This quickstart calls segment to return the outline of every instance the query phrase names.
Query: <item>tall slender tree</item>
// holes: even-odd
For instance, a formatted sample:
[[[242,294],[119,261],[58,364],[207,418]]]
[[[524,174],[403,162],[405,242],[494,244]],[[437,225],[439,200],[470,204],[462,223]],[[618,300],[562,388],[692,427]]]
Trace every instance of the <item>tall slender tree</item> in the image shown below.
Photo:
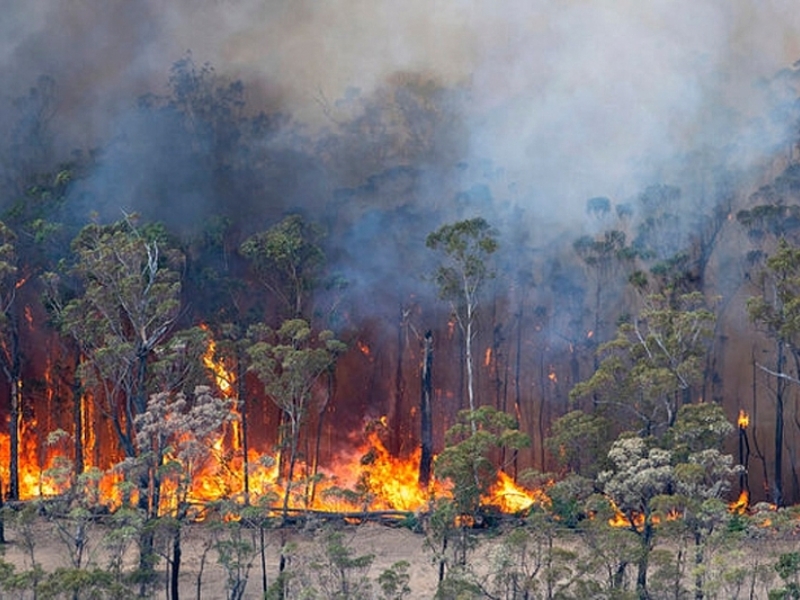
[[[464,340],[464,359],[467,372],[467,391],[469,410],[473,412],[477,409],[474,389],[473,340],[476,334],[476,320],[483,285],[487,279],[495,276],[489,260],[498,248],[497,234],[486,220],[478,217],[450,224],[444,225],[427,236],[426,246],[439,254],[441,262],[435,274],[435,280],[438,286],[440,297],[448,301]],[[477,425],[473,422],[472,426],[474,434]]]
[[[16,247],[16,234],[4,223],[0,222],[0,366],[7,382],[10,402],[9,421],[9,438],[10,450],[8,496],[12,499],[19,499],[19,439],[22,414],[22,390],[20,344],[15,300],[20,283],[18,271]]]

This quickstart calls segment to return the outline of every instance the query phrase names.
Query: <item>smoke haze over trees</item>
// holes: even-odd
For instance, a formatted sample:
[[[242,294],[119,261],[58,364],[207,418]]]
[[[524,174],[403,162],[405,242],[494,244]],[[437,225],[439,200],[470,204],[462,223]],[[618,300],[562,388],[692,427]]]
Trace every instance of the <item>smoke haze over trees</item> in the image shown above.
[[[759,261],[754,251],[772,252],[771,240],[796,234],[795,214],[778,212],[773,226],[735,218],[740,210],[796,205],[800,201],[799,100],[800,17],[790,2],[666,3],[541,3],[511,2],[383,3],[229,0],[47,3],[12,0],[0,24],[0,213],[16,236],[17,293],[14,306],[22,346],[23,378],[40,379],[54,332],[41,305],[39,275],[72,258],[69,243],[87,223],[113,224],[135,213],[146,223],[162,223],[170,244],[183,254],[180,327],[206,323],[220,336],[231,322],[243,330],[260,318],[276,329],[286,307],[250,270],[241,244],[292,215],[313,227],[325,262],[295,305],[317,330],[329,329],[350,346],[327,379],[331,401],[303,427],[310,439],[325,429],[328,457],[372,420],[388,414],[396,452],[408,452],[418,444],[419,369],[423,331],[434,330],[436,446],[467,401],[461,334],[431,280],[436,264],[425,237],[447,223],[482,218],[498,232],[495,278],[485,281],[475,342],[477,403],[513,413],[533,443],[514,461],[544,470],[558,466],[546,444],[553,421],[577,408],[590,413],[601,404],[596,394],[570,399],[570,390],[598,370],[597,350],[622,326],[633,332],[648,298],[659,295],[665,315],[680,310],[677,299],[696,292],[716,313],[708,343],[694,355],[692,383],[664,394],[674,406],[699,401],[718,402],[732,420],[741,408],[753,413],[755,452],[750,480],[761,498],[800,502],[800,466],[792,462],[800,441],[796,364],[784,367],[791,384],[781,380],[782,431],[788,456],[775,451],[774,343],[747,317],[747,298],[757,294]],[[255,445],[275,442],[276,407],[254,402]],[[26,388],[22,421],[37,417],[36,387]]]

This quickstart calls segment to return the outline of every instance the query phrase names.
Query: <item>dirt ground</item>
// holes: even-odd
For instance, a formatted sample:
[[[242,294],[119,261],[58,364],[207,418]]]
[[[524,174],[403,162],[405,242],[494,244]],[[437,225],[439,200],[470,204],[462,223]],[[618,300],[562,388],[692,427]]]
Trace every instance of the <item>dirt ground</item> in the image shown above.
[[[341,537],[342,544],[350,550],[352,557],[374,554],[374,560],[366,575],[374,582],[383,571],[399,561],[409,561],[411,598],[431,598],[435,593],[437,581],[437,570],[424,546],[425,536],[404,528],[368,523],[360,525],[339,526],[334,529]],[[204,523],[186,525],[183,534],[180,598],[197,599],[198,574],[200,577],[200,598],[208,600],[227,599],[226,582],[228,573],[220,563],[220,555],[211,545],[212,540],[231,540],[227,530],[215,531]],[[20,569],[30,569],[29,548],[33,549],[34,559],[49,572],[60,566],[69,566],[68,548],[51,523],[41,520],[24,531],[6,526],[6,544],[2,550],[4,559]],[[321,528],[310,530],[267,530],[265,534],[266,544],[267,578],[270,583],[278,572],[278,561],[281,535],[285,535],[292,552],[289,568],[301,569],[311,561],[321,557],[322,540],[331,527]],[[97,566],[106,567],[111,555],[104,544],[110,531],[101,526],[96,526],[89,532],[86,558]],[[260,553],[256,551],[243,556],[243,564],[250,563],[246,588],[242,598],[246,600],[262,600],[262,574]],[[162,582],[154,598],[167,598],[165,562],[162,558],[158,566]],[[259,547],[258,532],[245,530],[242,539],[255,549]],[[126,563],[133,564],[137,557],[135,545],[131,543],[125,554]],[[167,547],[166,539],[160,546]]]

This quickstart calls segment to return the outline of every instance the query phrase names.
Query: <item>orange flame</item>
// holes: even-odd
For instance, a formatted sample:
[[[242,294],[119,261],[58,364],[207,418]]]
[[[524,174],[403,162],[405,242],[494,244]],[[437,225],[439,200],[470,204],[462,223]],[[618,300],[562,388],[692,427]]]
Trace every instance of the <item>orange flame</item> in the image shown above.
[[[749,506],[749,495],[747,490],[742,490],[739,497],[736,501],[732,502],[728,505],[729,511],[734,514],[741,515],[745,514]]]
[[[488,367],[491,363],[492,355],[492,349],[491,347],[487,347],[485,353],[484,362],[484,366]]]
[[[502,512],[515,514],[529,510],[535,504],[550,505],[550,499],[543,490],[535,490],[531,491],[524,488],[519,485],[509,476],[501,470],[498,474],[498,479],[495,485],[490,489],[489,496],[484,503],[499,508]]]
[[[740,409],[738,418],[737,422],[739,429],[746,429],[749,425],[749,415],[745,411]]]

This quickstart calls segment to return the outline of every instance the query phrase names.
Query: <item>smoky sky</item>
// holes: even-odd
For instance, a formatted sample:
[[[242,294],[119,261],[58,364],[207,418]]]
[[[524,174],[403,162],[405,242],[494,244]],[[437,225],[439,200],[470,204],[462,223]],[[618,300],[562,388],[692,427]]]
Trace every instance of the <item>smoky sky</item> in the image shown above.
[[[53,76],[59,88],[58,127],[76,145],[90,145],[108,136],[139,93],[164,91],[170,65],[190,51],[198,62],[209,62],[220,72],[247,82],[253,104],[270,102],[312,126],[325,125],[320,99],[337,99],[350,87],[369,93],[396,71],[425,73],[446,85],[467,86],[471,99],[464,117],[470,131],[463,154],[473,160],[490,160],[504,172],[498,193],[549,211],[554,205],[568,218],[581,212],[588,197],[602,195],[620,199],[659,178],[669,179],[671,160],[701,149],[736,149],[742,161],[770,147],[782,132],[752,124],[770,102],[763,81],[800,59],[800,12],[791,0],[639,1],[591,2],[587,0],[523,1],[408,0],[404,2],[353,0],[11,0],[5,4],[0,25],[0,80],[3,96],[20,94],[42,74]]]

